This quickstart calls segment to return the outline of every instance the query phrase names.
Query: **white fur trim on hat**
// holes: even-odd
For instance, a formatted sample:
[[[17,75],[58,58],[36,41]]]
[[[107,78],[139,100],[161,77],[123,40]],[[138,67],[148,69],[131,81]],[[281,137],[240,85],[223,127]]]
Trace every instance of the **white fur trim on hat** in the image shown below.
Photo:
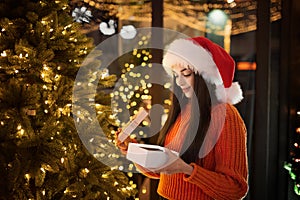
[[[195,73],[201,74],[205,80],[213,84],[219,85],[223,83],[221,76],[215,63],[209,51],[197,44],[191,40],[183,39],[178,39],[171,43],[168,47],[167,51],[164,56],[162,63],[164,67],[171,68],[176,64],[181,64],[186,66],[189,65]],[[171,70],[167,69],[165,70],[168,72]]]
[[[243,98],[242,91],[240,86],[238,82],[233,82],[231,86],[228,88],[224,88],[224,86],[222,85],[218,85],[216,88],[215,93],[218,100],[225,103],[229,103],[234,105],[235,104],[239,103]]]

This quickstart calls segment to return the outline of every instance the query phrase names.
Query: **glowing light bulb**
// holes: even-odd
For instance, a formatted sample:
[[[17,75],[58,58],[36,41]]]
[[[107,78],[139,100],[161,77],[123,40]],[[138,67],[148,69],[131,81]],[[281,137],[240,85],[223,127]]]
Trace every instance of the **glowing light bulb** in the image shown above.
[[[1,54],[2,57],[6,57],[7,55],[6,51],[3,51]]]

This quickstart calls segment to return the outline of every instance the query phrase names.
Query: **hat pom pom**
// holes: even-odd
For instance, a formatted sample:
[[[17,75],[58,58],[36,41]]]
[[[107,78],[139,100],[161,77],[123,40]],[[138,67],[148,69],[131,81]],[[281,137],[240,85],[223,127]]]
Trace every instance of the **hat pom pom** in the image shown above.
[[[234,105],[240,102],[243,98],[243,94],[240,86],[238,82],[233,82],[229,88],[224,88],[224,86],[222,85],[217,86],[216,91],[216,96],[218,100],[224,103],[228,103]]]

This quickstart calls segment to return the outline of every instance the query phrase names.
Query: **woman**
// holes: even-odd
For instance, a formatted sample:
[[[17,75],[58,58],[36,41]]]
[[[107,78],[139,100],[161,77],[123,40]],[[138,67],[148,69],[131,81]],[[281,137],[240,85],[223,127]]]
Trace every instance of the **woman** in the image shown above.
[[[172,163],[160,169],[146,169],[139,166],[140,171],[148,177],[160,179],[157,191],[162,199],[186,200],[227,199],[241,199],[246,195],[248,188],[247,180],[248,178],[246,146],[246,129],[244,123],[237,110],[233,105],[242,100],[242,92],[237,82],[232,84],[235,66],[233,59],[219,46],[202,37],[176,40],[169,45],[163,59],[163,65],[167,71],[172,73],[175,80],[172,102],[172,107],[168,118],[163,129],[161,130],[158,143],[172,150],[180,152],[180,156]],[[117,140],[117,144],[122,151],[126,152],[128,142],[133,142],[128,139],[124,144]],[[171,156],[176,156],[170,151],[166,151]]]

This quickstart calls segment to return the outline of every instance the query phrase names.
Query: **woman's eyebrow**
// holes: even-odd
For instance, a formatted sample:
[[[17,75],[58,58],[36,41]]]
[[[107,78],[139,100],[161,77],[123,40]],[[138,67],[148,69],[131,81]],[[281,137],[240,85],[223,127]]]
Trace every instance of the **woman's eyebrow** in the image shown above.
[[[179,72],[184,72],[186,70],[191,70],[189,68],[185,68],[183,69]]]
[[[179,71],[182,72],[183,72],[187,70],[192,70],[189,68],[185,68]]]
[[[188,68],[184,68],[180,70],[180,74],[181,73],[187,70],[191,70]],[[173,69],[172,72],[176,74],[176,73]]]

